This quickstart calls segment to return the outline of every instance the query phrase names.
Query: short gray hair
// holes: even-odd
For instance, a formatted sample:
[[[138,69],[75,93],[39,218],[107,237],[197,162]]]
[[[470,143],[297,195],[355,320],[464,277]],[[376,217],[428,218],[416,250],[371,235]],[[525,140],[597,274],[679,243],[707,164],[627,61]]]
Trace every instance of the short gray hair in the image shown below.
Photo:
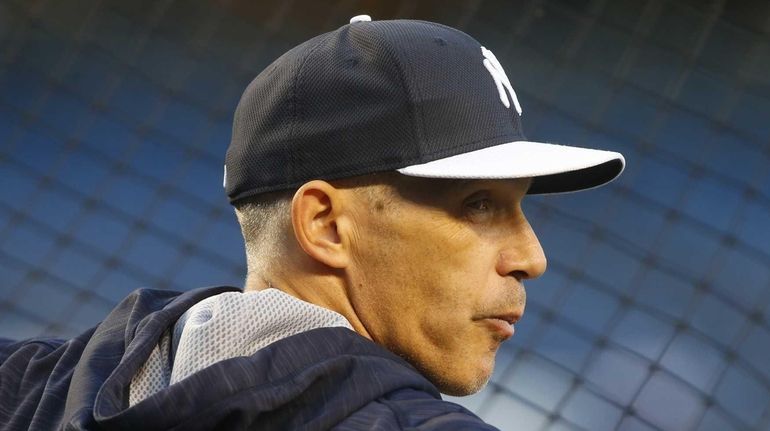
[[[263,273],[270,264],[285,256],[287,238],[290,233],[290,218],[291,206],[294,190],[269,193],[251,198],[247,198],[235,204],[235,212],[239,222],[244,240],[247,263],[248,276],[257,276]]]
[[[286,257],[287,248],[291,238],[291,204],[296,189],[267,193],[244,199],[235,204],[235,212],[240,224],[246,251],[248,278],[254,278],[266,275],[269,266],[276,264]],[[356,189],[372,206],[374,211],[381,211],[390,204],[393,187],[404,181],[401,175],[394,172],[384,172],[330,181],[335,187]]]

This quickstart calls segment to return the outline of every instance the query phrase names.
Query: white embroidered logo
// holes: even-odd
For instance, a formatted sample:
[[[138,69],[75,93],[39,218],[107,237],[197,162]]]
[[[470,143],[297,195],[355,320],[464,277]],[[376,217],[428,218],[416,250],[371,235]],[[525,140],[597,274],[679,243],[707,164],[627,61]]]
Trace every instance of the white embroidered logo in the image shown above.
[[[508,108],[510,108],[510,102],[505,90],[506,88],[512,99],[517,112],[520,116],[522,113],[522,109],[515,93],[506,74],[501,65],[492,52],[484,47],[481,47],[482,53],[485,58],[482,62],[492,76],[497,87],[501,101]]]

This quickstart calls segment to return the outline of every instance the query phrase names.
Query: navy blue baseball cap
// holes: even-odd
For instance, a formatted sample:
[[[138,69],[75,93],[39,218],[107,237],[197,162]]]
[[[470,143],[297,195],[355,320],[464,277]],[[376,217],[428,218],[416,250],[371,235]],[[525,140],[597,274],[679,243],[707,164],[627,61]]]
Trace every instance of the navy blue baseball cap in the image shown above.
[[[616,152],[530,141],[523,134],[521,120],[524,113],[514,88],[493,52],[470,36],[454,28],[431,22],[412,20],[373,21],[363,14],[336,30],[315,37],[291,49],[262,71],[245,89],[235,112],[232,139],[226,155],[224,185],[231,203],[260,193],[295,188],[312,179],[330,180],[384,171],[396,171],[404,175],[433,178],[494,179],[534,177],[529,194],[571,192],[600,186],[616,178],[626,166],[623,156]]]

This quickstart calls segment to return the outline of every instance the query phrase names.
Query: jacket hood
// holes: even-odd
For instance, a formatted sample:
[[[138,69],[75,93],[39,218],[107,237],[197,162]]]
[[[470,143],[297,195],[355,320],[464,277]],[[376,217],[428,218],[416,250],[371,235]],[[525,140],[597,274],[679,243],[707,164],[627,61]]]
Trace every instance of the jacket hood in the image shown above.
[[[209,296],[238,289],[230,287],[215,287],[180,293],[152,290],[140,290],[126,298],[97,328],[84,350],[73,375],[63,417],[66,429],[229,429],[250,427],[277,429],[326,429],[332,427],[373,399],[381,397],[397,389],[410,388],[440,400],[437,389],[404,360],[367,339],[346,328],[320,328],[294,335],[271,344],[249,356],[236,357],[213,364],[131,406],[129,402],[129,387],[133,377],[144,363],[162,336],[188,308]]]

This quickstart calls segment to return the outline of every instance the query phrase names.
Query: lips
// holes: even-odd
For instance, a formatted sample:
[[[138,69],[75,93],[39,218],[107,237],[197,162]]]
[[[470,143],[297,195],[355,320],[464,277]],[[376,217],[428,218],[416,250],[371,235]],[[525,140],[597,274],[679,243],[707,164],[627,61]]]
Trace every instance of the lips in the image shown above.
[[[489,318],[502,320],[506,322],[511,325],[515,324],[521,317],[521,315],[519,314],[512,313],[508,313],[506,314],[502,314],[490,316]]]
[[[511,337],[514,333],[514,324],[520,319],[521,315],[514,313],[505,313],[503,314],[497,314],[481,316],[475,320],[479,321],[489,328],[497,338],[499,338],[503,341]]]
[[[506,321],[501,319],[493,318],[487,318],[482,321],[492,332],[495,338],[497,338],[501,341],[505,341],[514,335],[514,326]]]

